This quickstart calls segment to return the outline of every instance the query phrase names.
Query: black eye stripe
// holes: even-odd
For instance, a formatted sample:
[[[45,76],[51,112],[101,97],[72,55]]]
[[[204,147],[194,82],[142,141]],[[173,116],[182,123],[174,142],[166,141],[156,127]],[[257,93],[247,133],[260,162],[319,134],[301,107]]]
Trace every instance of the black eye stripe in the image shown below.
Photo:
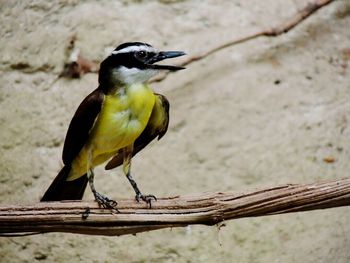
[[[103,66],[105,67],[116,68],[119,66],[123,66],[127,68],[132,68],[137,67],[135,68],[143,69],[147,68],[147,61],[157,54],[157,52],[153,51],[140,50],[136,51],[132,51],[123,53],[112,53],[105,61]],[[137,57],[136,53],[141,51],[146,52],[147,56],[145,57]]]
[[[136,54],[139,58],[146,58],[148,54],[148,52],[144,51],[137,51]]]
[[[135,55],[135,52],[132,52],[128,53],[121,54],[119,55],[117,60],[119,64],[124,66],[128,68],[136,67],[141,69],[145,67],[144,64],[143,59],[139,58]]]
[[[138,50],[140,51],[135,51],[134,54],[133,54],[136,59],[141,61],[145,61],[151,58],[156,55],[156,52],[143,50]]]

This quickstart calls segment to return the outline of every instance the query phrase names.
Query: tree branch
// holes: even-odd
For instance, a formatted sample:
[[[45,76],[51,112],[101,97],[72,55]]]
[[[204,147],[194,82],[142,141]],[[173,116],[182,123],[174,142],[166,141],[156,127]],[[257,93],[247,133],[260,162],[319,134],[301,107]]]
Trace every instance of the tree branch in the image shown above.
[[[303,9],[299,10],[296,14],[280,24],[280,25],[239,38],[228,41],[229,42],[222,43],[200,54],[188,57],[176,66],[185,66],[192,63],[205,58],[213,54],[226,48],[252,40],[263,36],[268,37],[275,37],[283,34],[288,32],[299,24],[304,20],[321,8],[336,0],[316,0],[316,1],[308,3]],[[150,82],[159,82],[165,79],[171,72],[164,72],[151,80]]]
[[[178,66],[185,66],[197,61],[205,58],[213,54],[226,48],[258,38],[263,36],[268,37],[275,37],[288,32],[299,24],[308,17],[321,8],[336,0],[316,0],[307,4],[303,9],[299,10],[296,14],[280,24],[280,25],[242,37],[218,44],[218,45],[197,55],[189,56],[184,60],[176,65]],[[69,38],[69,45],[66,47],[64,67],[59,77],[74,78],[78,78],[82,75],[90,72],[97,73],[99,70],[99,66],[97,62],[86,60],[75,46],[76,36],[74,35]],[[158,75],[158,76],[150,80],[150,83],[155,82],[159,82],[165,79],[172,72],[168,71]]]
[[[133,200],[122,200],[118,202],[119,213],[113,213],[107,209],[100,209],[95,202],[58,202],[40,203],[33,205],[12,205],[0,207],[0,235],[7,236],[21,235],[31,233],[36,234],[48,232],[65,232],[96,235],[119,235],[132,234],[164,228],[175,227],[182,227],[193,224],[213,225],[222,223],[227,220],[246,217],[253,217],[336,207],[350,205],[350,177],[338,180],[304,185],[285,185],[242,194],[235,194],[226,192],[206,193],[168,198],[163,198],[153,203],[151,210],[145,203],[138,203]],[[87,207],[91,211],[86,218]]]

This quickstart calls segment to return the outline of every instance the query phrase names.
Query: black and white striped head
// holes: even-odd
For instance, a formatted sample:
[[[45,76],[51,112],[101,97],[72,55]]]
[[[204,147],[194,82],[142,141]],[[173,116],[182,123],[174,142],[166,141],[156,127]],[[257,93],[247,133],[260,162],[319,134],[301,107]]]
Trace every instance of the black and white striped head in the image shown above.
[[[111,55],[104,60],[101,64],[99,76],[99,80],[100,84],[106,81],[112,84],[116,83],[125,84],[144,83],[159,72],[161,70],[169,70],[174,71],[182,69],[184,68],[182,67],[167,65],[158,65],[154,63],[170,58],[178,57],[186,54],[181,51],[158,51],[148,44],[139,42],[129,42],[120,45],[113,51]]]

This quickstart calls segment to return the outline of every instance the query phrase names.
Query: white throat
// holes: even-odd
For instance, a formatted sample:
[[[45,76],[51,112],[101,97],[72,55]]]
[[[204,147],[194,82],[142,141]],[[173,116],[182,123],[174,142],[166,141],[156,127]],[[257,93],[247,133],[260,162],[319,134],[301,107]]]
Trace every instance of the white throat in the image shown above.
[[[158,70],[152,69],[147,69],[129,68],[122,66],[112,70],[112,78],[116,80],[118,82],[129,85],[134,84],[147,82],[151,77],[155,76],[158,72]]]

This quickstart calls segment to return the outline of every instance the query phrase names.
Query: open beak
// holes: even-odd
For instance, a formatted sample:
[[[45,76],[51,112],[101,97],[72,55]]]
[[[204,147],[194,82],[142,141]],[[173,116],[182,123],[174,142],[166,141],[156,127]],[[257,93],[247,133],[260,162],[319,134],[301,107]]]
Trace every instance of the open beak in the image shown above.
[[[153,64],[155,63],[166,59],[173,58],[181,56],[186,55],[184,52],[180,51],[163,51],[161,52],[160,52],[148,60],[146,62],[147,67],[153,69],[159,69],[175,71],[178,70],[185,69],[184,67],[168,65],[163,65]]]

